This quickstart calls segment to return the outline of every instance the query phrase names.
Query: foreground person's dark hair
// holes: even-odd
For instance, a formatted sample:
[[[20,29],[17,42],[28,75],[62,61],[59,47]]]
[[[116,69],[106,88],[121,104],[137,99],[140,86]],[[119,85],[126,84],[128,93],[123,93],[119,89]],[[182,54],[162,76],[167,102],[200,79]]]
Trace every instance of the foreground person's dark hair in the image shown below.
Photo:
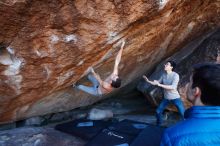
[[[192,83],[193,81],[192,86],[193,88],[198,87],[201,89],[201,100],[203,104],[207,105],[211,105],[220,106],[220,64],[215,64],[208,63],[204,64],[198,64],[193,67],[194,71],[193,69]]]

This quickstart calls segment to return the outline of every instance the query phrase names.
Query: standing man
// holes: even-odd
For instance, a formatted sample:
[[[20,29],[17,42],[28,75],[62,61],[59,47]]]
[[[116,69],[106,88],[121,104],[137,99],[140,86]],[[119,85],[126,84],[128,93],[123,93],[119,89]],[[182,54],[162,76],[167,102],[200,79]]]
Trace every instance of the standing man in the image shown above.
[[[199,64],[194,66],[194,70],[192,75],[190,79],[190,82],[187,87],[187,99],[194,105],[186,111],[184,116],[186,120],[180,122],[170,128],[166,129],[162,137],[161,146],[180,146],[184,145],[199,146],[204,145],[211,146],[215,146],[220,145],[220,64]]]
[[[104,80],[103,81],[97,73],[96,74],[93,68],[89,68],[89,70],[91,74],[88,75],[88,79],[92,82],[93,86],[90,87],[82,85],[77,85],[76,87],[81,90],[92,95],[98,96],[109,93],[115,88],[119,88],[121,85],[121,79],[119,78],[118,71],[118,67],[121,60],[121,58],[123,50],[125,43],[125,41],[123,41],[120,49],[116,57],[116,58],[113,71],[111,75],[109,76]],[[75,86],[74,84],[73,86]]]
[[[173,61],[169,61],[165,63],[164,69],[166,73],[163,74],[157,82],[157,80],[151,81],[145,76],[142,77],[146,80],[145,81],[153,85],[163,88],[164,96],[164,98],[158,107],[156,111],[157,125],[161,125],[162,123],[163,112],[167,105],[171,103],[175,105],[177,108],[182,118],[184,117],[184,107],[180,97],[180,95],[177,90],[177,88],[179,80],[179,76],[176,72],[172,71],[175,69],[176,65],[177,64]]]

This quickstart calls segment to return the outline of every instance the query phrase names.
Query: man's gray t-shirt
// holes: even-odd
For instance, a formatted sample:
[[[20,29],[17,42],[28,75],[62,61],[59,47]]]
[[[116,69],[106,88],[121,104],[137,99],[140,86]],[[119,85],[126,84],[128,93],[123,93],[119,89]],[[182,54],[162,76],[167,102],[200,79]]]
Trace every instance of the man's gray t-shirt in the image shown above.
[[[159,82],[165,85],[171,85],[174,89],[169,90],[167,89],[163,89],[164,91],[164,98],[170,100],[178,98],[180,98],[180,94],[178,93],[177,88],[179,80],[179,75],[175,72],[173,72],[168,74],[166,73],[165,73],[160,77]]]

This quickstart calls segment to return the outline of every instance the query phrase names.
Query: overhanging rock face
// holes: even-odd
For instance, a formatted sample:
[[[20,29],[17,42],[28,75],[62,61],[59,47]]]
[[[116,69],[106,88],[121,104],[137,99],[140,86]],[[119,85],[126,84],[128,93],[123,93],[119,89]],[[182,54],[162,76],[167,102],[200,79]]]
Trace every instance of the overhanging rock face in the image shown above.
[[[81,78],[85,76],[86,71],[91,65],[98,71],[103,79],[111,73],[115,56],[119,48],[121,39],[127,39],[120,66],[120,74],[123,78],[123,87],[153,67],[162,59],[172,54],[180,49],[186,43],[206,32],[219,26],[219,9],[220,5],[218,0],[194,0],[196,1],[174,0],[154,0],[150,1],[136,0],[115,1],[111,0],[55,0],[51,1],[47,0],[2,0],[0,4],[0,68],[0,123],[4,123],[18,120],[33,116],[55,112],[59,112],[90,104],[100,100],[100,98],[90,96],[69,87],[77,81],[85,82]]]

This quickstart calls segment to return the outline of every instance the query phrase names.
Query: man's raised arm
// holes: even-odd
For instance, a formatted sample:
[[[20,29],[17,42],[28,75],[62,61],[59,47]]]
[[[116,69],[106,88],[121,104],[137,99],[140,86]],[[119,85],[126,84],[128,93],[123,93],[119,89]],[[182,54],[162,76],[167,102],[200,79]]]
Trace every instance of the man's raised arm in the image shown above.
[[[118,75],[118,67],[121,60],[121,58],[123,50],[125,43],[125,41],[123,41],[120,49],[116,57],[115,63],[114,67],[113,74]]]

